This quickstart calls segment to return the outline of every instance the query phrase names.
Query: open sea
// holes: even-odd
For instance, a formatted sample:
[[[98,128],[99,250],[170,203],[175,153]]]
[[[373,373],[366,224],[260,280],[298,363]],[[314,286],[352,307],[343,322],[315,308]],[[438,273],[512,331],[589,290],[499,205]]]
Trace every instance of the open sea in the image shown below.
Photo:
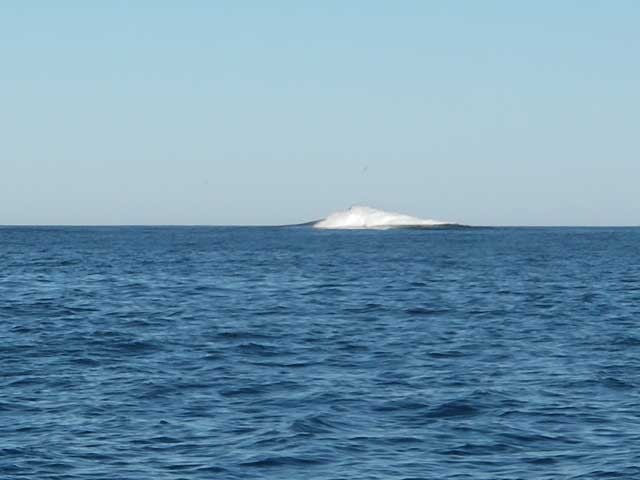
[[[1,227],[0,232],[0,480],[42,480],[315,479],[330,480],[505,479],[640,479],[640,228],[501,228],[359,231],[326,231],[303,227]]]

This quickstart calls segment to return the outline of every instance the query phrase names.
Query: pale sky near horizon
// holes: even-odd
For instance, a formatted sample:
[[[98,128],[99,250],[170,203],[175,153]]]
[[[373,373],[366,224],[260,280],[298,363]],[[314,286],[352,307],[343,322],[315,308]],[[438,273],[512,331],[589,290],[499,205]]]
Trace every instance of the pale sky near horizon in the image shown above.
[[[357,203],[416,216],[479,225],[640,225],[640,121],[640,2],[628,0],[606,1],[337,1],[107,1],[7,1],[0,3],[0,224],[283,224],[310,221]]]

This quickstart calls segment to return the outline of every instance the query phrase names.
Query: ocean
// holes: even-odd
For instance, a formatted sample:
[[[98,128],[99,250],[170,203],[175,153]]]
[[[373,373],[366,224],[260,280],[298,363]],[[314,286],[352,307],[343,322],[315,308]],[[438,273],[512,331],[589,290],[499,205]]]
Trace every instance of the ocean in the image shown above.
[[[411,229],[334,231],[300,227],[4,227],[0,229],[0,478],[49,480],[306,479],[340,480],[495,479],[640,479],[640,228],[525,228]]]

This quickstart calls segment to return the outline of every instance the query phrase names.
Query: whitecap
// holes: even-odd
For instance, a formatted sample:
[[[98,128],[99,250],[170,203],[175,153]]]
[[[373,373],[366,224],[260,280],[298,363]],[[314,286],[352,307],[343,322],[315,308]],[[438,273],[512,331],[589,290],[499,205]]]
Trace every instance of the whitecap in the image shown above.
[[[451,225],[451,223],[437,220],[427,219],[423,219],[399,213],[388,212],[365,206],[353,206],[347,210],[335,212],[312,225],[316,228],[331,229],[373,229],[423,227],[427,227]]]

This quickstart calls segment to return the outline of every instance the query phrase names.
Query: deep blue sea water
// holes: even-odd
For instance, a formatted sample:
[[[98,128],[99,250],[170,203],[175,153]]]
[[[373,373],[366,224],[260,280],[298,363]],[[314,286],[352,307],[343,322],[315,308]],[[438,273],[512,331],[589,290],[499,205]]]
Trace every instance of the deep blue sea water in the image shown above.
[[[356,231],[321,231],[310,228],[131,228],[0,228],[0,479],[272,479],[640,479],[640,229],[548,228]]]

